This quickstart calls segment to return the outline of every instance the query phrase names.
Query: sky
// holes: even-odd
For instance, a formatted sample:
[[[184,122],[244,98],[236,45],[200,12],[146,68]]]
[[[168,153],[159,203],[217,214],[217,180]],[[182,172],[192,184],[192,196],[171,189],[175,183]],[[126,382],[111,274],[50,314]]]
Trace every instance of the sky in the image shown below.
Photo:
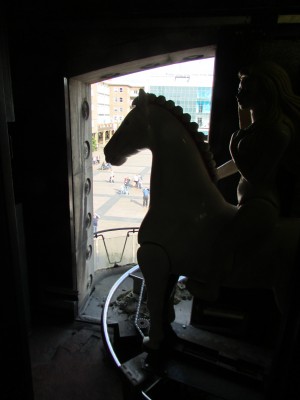
[[[208,86],[212,87],[213,82],[214,58],[209,58],[203,60],[191,61],[183,63],[179,63],[171,65],[135,73],[115,78],[106,81],[104,82],[115,84],[126,84],[135,86],[145,86],[146,88],[150,85],[166,85],[174,84],[174,82],[187,86]],[[189,76],[190,79],[178,77]]]

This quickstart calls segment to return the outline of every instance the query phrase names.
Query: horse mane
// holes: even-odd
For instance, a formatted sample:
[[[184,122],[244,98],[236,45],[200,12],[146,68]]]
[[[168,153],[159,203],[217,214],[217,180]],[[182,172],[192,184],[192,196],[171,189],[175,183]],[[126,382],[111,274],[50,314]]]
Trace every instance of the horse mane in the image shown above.
[[[195,122],[190,122],[191,118],[190,114],[184,113],[182,107],[175,105],[174,101],[170,100],[167,101],[165,97],[161,95],[157,96],[152,93],[145,93],[144,91],[143,101],[146,94],[147,104],[155,104],[167,110],[183,124],[193,140],[198,150],[201,155],[209,175],[214,183],[218,182],[217,181],[217,176],[216,163],[213,154],[210,149],[209,143],[205,141],[205,137],[204,133],[198,131],[198,124]],[[138,106],[140,102],[140,95],[134,99],[132,105],[134,106]]]

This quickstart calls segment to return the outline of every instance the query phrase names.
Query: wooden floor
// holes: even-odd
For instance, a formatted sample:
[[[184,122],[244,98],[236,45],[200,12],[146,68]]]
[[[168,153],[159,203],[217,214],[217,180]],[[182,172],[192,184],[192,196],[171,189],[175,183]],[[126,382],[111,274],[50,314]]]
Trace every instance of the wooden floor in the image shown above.
[[[31,361],[35,400],[123,400],[122,378],[120,372],[112,362],[104,346],[101,333],[100,323],[92,323],[85,321],[76,321],[61,324],[43,321],[32,327],[30,338]],[[114,277],[101,283],[101,299],[105,299],[113,281],[118,279],[119,275],[114,272]],[[96,291],[93,296],[100,296]],[[97,308],[101,313],[101,305]]]

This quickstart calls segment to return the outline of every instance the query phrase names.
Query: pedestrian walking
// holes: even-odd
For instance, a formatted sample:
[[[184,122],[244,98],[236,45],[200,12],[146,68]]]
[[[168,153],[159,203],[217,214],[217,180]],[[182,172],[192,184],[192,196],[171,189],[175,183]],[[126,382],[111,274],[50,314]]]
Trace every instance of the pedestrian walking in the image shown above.
[[[121,185],[119,192],[121,194],[125,194],[125,185]]]
[[[114,183],[114,173],[111,169],[109,180],[110,183]]]
[[[134,177],[135,187],[137,188],[138,187],[138,183],[139,179],[138,175],[135,175]]]

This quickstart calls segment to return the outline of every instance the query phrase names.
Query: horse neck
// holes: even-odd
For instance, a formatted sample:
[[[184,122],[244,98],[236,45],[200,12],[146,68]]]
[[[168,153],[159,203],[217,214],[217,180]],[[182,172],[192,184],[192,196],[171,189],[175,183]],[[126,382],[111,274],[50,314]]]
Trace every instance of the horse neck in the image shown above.
[[[160,201],[167,196],[173,196],[174,201],[189,197],[190,201],[211,201],[212,197],[213,199],[222,198],[209,176],[201,155],[185,126],[166,110],[159,110],[158,114],[150,120],[151,133],[153,138],[151,147],[152,155],[151,188],[151,205],[156,199]]]

